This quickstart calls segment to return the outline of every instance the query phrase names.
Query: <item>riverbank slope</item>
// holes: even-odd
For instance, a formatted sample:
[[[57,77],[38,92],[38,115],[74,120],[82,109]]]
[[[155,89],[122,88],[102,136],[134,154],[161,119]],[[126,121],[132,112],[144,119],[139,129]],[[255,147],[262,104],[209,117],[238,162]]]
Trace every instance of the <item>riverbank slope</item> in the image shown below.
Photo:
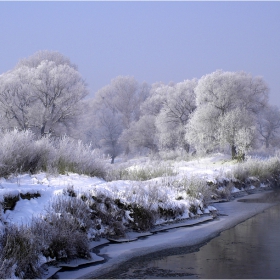
[[[97,264],[92,266],[73,271],[58,272],[57,275],[60,278],[106,278],[105,274],[115,270],[115,274],[124,267],[126,262],[136,257],[151,254],[161,254],[168,251],[176,252],[176,248],[185,247],[189,247],[190,251],[208,241],[216,236],[221,232],[230,228],[269,208],[278,203],[279,197],[273,192],[265,192],[261,193],[253,194],[229,202],[221,203],[214,203],[213,205],[218,211],[218,217],[212,221],[204,223],[191,227],[185,227],[168,230],[167,232],[161,232],[136,241],[118,244],[109,244],[100,248],[98,254],[106,259],[106,262]]]

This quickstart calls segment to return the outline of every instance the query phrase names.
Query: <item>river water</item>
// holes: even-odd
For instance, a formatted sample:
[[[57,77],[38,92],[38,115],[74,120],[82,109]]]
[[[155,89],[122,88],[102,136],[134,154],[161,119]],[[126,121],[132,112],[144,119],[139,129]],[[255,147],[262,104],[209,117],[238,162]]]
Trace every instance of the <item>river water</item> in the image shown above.
[[[108,274],[103,278],[120,278],[127,279],[138,278],[143,279],[162,278],[193,279],[202,278],[207,279],[211,278],[224,279],[228,278],[245,279],[269,278],[280,279],[280,205],[276,205],[228,230],[225,231],[194,252],[190,253],[190,248],[186,248],[182,247],[158,256],[154,254],[149,256],[139,257],[135,260],[124,265],[117,271]]]

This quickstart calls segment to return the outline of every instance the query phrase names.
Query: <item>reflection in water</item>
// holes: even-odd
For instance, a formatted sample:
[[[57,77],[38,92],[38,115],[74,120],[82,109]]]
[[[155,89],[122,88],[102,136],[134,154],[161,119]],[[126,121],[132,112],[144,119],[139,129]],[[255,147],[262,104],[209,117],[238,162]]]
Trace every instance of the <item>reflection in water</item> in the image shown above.
[[[280,205],[277,205],[254,217],[222,233],[204,246],[200,248],[199,252],[185,254],[175,255],[153,260],[148,262],[144,260],[134,265],[127,271],[120,276],[123,278],[280,278]]]

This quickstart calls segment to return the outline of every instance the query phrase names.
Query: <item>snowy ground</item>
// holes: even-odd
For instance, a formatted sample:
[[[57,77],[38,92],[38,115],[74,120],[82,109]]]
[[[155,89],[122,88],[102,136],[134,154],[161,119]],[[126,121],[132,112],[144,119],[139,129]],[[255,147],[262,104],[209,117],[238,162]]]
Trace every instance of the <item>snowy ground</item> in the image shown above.
[[[62,193],[68,187],[73,187],[79,193],[94,189],[101,193],[107,193],[112,191],[117,194],[121,195],[127,188],[136,183],[131,181],[119,181],[107,182],[101,179],[95,177],[93,178],[86,176],[74,174],[51,176],[44,173],[33,175],[24,174],[8,179],[0,178],[0,201],[6,195],[20,193],[24,194],[29,193],[35,193],[39,192],[41,196],[35,199],[20,199],[12,211],[8,210],[5,212],[4,217],[8,222],[20,224],[28,224],[31,220],[32,216],[42,215],[53,197]],[[174,169],[179,173],[177,177],[198,175],[203,178],[211,180],[219,176],[223,173],[229,170],[232,164],[229,160],[229,156],[220,154],[217,155],[188,162],[174,162]],[[132,166],[136,168],[141,165],[134,161]],[[149,180],[154,181],[161,179],[160,178]]]
[[[10,179],[0,178],[0,201],[5,196],[9,194],[15,194],[20,193],[22,194],[31,193],[29,194],[38,193],[42,196],[30,200],[26,199],[20,199],[12,211],[8,210],[5,212],[4,217],[8,222],[18,224],[27,224],[31,222],[32,217],[43,215],[45,210],[54,196],[62,194],[64,189],[68,187],[73,186],[76,190],[81,192],[89,189],[99,184],[104,183],[104,180],[97,178],[93,178],[86,176],[74,174],[54,176],[49,176],[44,173],[33,175],[24,174]]]
[[[73,174],[53,176],[44,173],[33,175],[23,174],[6,179],[0,178],[0,201],[3,201],[6,196],[18,194],[34,194],[39,193],[40,197],[28,199],[20,199],[13,210],[6,210],[2,215],[2,219],[8,223],[19,224],[30,224],[32,217],[44,216],[47,209],[54,197],[63,194],[67,188],[72,187],[78,195],[88,192],[101,193],[111,197],[124,199],[127,203],[136,198],[132,195],[128,195],[129,192],[133,193],[140,191],[141,189],[150,191],[152,187],[158,186],[157,192],[161,195],[162,199],[171,205],[175,205],[179,203],[184,203],[186,208],[190,205],[190,201],[187,196],[182,200],[176,200],[175,195],[179,195],[175,191],[167,188],[162,188],[160,184],[164,178],[157,178],[144,182],[138,182],[126,180],[122,180],[107,182],[105,180],[81,175]],[[217,209],[228,216],[222,216],[210,222],[194,227],[184,227],[170,230],[168,233],[162,232],[150,236],[145,239],[138,239],[129,243],[115,244],[111,244],[101,249],[100,254],[105,256],[110,259],[102,264],[97,264],[92,267],[84,268],[73,271],[56,273],[61,278],[94,277],[103,273],[105,268],[107,270],[116,267],[120,262],[125,261],[134,256],[145,254],[169,247],[194,245],[202,242],[214,236],[219,232],[236,224],[252,216],[270,206],[272,203],[251,203],[249,204],[233,201],[227,203],[214,205],[215,208],[207,207],[197,214],[208,215],[209,211]],[[196,176],[202,179],[215,182],[216,178],[225,177],[227,172],[231,170],[233,163],[228,155],[217,154],[208,157],[187,162],[183,161],[177,162],[170,162],[170,166],[177,172],[173,179]],[[141,168],[144,162],[147,165],[145,158],[125,162],[128,167],[134,169]],[[190,212],[186,211],[182,218],[191,218]],[[141,199],[146,203],[146,194],[143,190]],[[94,254],[94,258],[100,260],[102,259]],[[116,163],[116,166],[123,164],[121,161]],[[163,220],[160,220],[155,223],[160,224]],[[134,188],[134,192],[131,192],[130,188]]]

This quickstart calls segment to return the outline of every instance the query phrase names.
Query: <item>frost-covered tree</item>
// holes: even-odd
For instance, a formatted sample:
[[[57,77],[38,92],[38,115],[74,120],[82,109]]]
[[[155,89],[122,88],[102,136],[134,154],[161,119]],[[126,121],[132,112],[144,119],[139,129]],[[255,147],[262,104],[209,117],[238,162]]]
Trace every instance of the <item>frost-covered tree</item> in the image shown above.
[[[189,146],[185,139],[185,127],[190,115],[195,108],[195,98],[194,89],[197,83],[195,79],[191,80],[186,80],[180,83],[166,85],[162,83],[156,83],[152,85],[148,96],[144,102],[142,103],[140,108],[141,116],[139,121],[133,123],[133,127],[131,127],[125,131],[122,140],[132,146],[140,148],[141,147],[149,148],[154,151],[159,149],[170,149],[183,148],[188,151]],[[146,126],[147,132],[144,131]]]
[[[269,105],[266,108],[259,113],[257,121],[257,129],[259,133],[262,142],[265,144],[266,148],[269,148],[270,145],[276,146],[278,143],[280,139],[280,111],[278,107]]]
[[[14,69],[1,75],[0,80],[0,107],[3,115],[15,126],[21,129],[28,128],[43,135],[50,134],[61,134],[63,128],[66,129],[73,123],[80,112],[80,102],[88,93],[86,84],[77,70],[76,66],[71,64],[69,59],[57,52],[41,51],[28,58],[21,60]]]
[[[256,119],[257,113],[261,111],[266,106],[268,99],[268,87],[262,78],[258,77],[253,77],[249,74],[244,72],[224,72],[219,70],[213,73],[203,76],[199,81],[195,90],[196,96],[196,102],[197,108],[186,127],[187,131],[186,135],[186,139],[198,149],[211,150],[216,147],[220,147],[226,143],[231,146],[232,153],[232,157],[236,158],[236,151],[244,152],[252,143],[248,144],[249,139],[252,139],[252,128],[256,126]],[[227,125],[232,124],[240,119],[234,120],[233,116],[238,113],[243,115],[245,121],[241,123],[237,122],[236,127],[232,126],[227,131],[231,133],[222,130],[228,128]]]
[[[188,121],[190,116],[196,107],[194,90],[197,84],[197,79],[191,80],[186,80],[180,83],[175,84],[172,86],[161,87],[164,92],[165,90],[165,98],[162,102],[162,107],[159,113],[156,118],[156,126],[159,132],[159,137],[162,148],[173,149],[180,147],[183,148],[187,151],[189,151],[189,145],[185,139],[185,126]]]
[[[122,151],[122,147],[119,142],[119,138],[124,128],[123,128],[121,116],[119,113],[109,108],[101,108],[97,110],[93,120],[95,133],[99,141],[98,142],[100,146],[103,150],[105,154],[108,154],[111,158],[111,163],[113,164],[115,159]]]
[[[132,150],[138,150],[142,148],[144,148],[148,149],[153,152],[157,152],[158,151],[157,134],[155,123],[155,116],[149,115],[143,115],[139,120],[139,121],[132,123],[129,129],[124,130],[120,138],[121,143],[123,143],[125,147],[126,146],[130,146],[128,147]]]
[[[148,97],[143,102],[140,107],[141,115],[148,115],[157,116],[160,112],[163,106],[166,99],[166,93],[167,95],[166,87],[168,86],[162,83],[155,83],[151,86]]]
[[[41,50],[26,58],[21,59],[18,63],[15,68],[20,68],[24,66],[25,66],[29,68],[34,68],[38,67],[41,63],[43,61],[51,61],[55,62],[56,66],[63,65],[67,65],[72,68],[76,70],[78,70],[76,65],[71,62],[70,59],[65,56],[59,52],[55,51]]]
[[[124,149],[128,152],[129,146],[123,147],[126,142],[120,143],[119,138],[122,133],[125,129],[129,129],[132,123],[139,120],[140,114],[140,106],[147,96],[149,88],[146,83],[140,84],[132,77],[120,76],[112,80],[110,84],[100,89],[95,95],[91,103],[90,113],[88,117],[88,123],[90,123],[88,131],[94,136],[97,141],[100,148],[110,155],[113,163],[116,156]]]
[[[221,145],[225,145],[229,144],[231,148],[232,157],[234,158],[238,155],[244,159],[245,152],[252,147],[256,138],[256,130],[254,124],[254,120],[251,115],[245,109],[235,108],[224,115],[224,117],[218,119],[218,123],[217,138],[220,144]]]
[[[110,84],[104,87],[97,92],[95,96],[95,103],[100,105],[105,104],[109,108],[118,112],[121,116],[122,124],[125,128],[129,128],[131,122],[139,120],[140,115],[140,105],[147,98],[149,88],[146,83],[140,84],[132,77],[126,76],[118,76],[112,80]]]
[[[244,72],[226,72],[218,70],[210,74],[203,76],[199,81],[195,91],[196,93],[196,100],[197,106],[205,104],[209,104],[218,110],[222,114],[223,114],[237,107],[242,108],[255,113],[264,108],[268,100],[268,88],[262,77],[253,77],[249,74]]]
[[[126,128],[123,132],[121,136],[120,141],[124,147],[128,147],[128,149],[135,152],[140,150],[142,151],[147,149],[154,152],[158,150],[158,139],[157,135],[158,133],[155,122],[156,121],[156,117],[159,113],[163,105],[165,98],[166,90],[165,92],[166,85],[160,82],[161,83],[155,83],[150,87],[146,87],[145,94],[145,99],[140,104],[139,112],[140,112],[139,120],[136,120],[130,124],[129,128]]]
[[[18,129],[25,130],[31,127],[30,123],[32,118],[31,111],[32,104],[34,103],[35,99],[30,90],[29,83],[29,70],[27,67],[23,67],[20,69],[15,69],[14,71],[10,71],[0,76],[0,105],[2,118],[6,119],[2,124],[2,126],[7,128],[12,127],[18,127]]]

